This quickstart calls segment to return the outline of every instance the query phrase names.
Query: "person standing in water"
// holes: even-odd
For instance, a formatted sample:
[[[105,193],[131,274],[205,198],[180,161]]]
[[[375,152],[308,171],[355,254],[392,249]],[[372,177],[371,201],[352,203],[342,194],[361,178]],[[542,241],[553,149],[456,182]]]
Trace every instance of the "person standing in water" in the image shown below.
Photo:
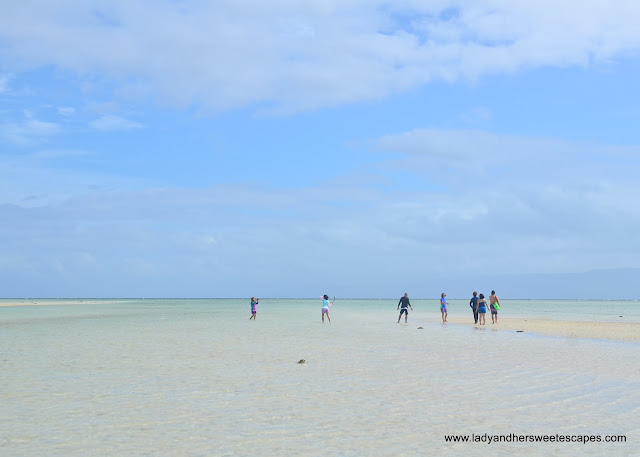
[[[329,308],[332,304],[334,302],[329,302],[329,298],[326,294],[322,297],[322,304],[323,302],[322,309],[322,321],[324,324],[324,321],[325,313],[330,324],[331,322],[329,311]]]
[[[400,298],[397,309],[400,309],[400,315],[399,313],[398,324],[400,321],[401,317],[404,312],[405,315],[405,323],[407,323],[408,313],[408,308],[411,308],[412,312],[414,310],[413,309],[410,303],[409,298],[407,293],[405,293],[403,297]]]
[[[477,324],[478,322],[478,312],[477,305],[478,299],[477,295],[478,295],[477,291],[473,291],[473,296],[470,301],[469,305],[471,308],[473,312],[474,318],[474,323]]]
[[[251,316],[249,320],[256,320],[257,311],[257,307],[259,300],[254,297],[252,297],[251,300]]]
[[[500,308],[500,304],[498,296],[495,294],[495,290],[492,290],[490,298],[490,306],[492,321],[493,324],[498,323],[498,311]]]
[[[448,311],[447,310],[446,294],[443,292],[441,295],[440,303],[441,303],[440,309],[441,311],[443,324],[447,322]]]
[[[477,303],[477,310],[479,317],[479,324],[482,325],[486,325],[486,315],[488,303],[483,294],[482,293],[479,295],[479,299]]]

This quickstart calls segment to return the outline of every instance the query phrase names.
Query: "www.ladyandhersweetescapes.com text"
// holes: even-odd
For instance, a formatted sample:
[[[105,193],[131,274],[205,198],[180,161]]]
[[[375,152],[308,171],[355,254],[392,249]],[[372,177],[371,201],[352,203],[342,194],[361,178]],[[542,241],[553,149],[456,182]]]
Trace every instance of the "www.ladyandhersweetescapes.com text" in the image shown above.
[[[464,435],[445,435],[444,437],[446,442],[455,443],[459,442],[480,443],[488,444],[501,443],[580,443],[584,444],[593,443],[626,443],[627,440],[626,435],[580,435],[552,434],[548,435],[520,434],[513,433],[504,435],[482,434],[477,434],[473,433]]]

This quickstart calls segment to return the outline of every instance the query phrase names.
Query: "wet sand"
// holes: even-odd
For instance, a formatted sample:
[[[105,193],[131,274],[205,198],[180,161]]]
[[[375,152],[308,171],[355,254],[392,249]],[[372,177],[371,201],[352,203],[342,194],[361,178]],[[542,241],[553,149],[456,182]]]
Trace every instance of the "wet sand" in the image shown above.
[[[486,326],[477,325],[465,318],[447,318],[450,324],[475,326],[491,329],[501,329],[509,331],[519,331],[554,336],[577,338],[585,338],[602,339],[625,342],[640,342],[640,323],[593,322],[581,321],[565,321],[531,318],[499,318],[498,324],[491,324],[491,316],[487,313]],[[430,318],[429,322],[441,322],[441,320]]]

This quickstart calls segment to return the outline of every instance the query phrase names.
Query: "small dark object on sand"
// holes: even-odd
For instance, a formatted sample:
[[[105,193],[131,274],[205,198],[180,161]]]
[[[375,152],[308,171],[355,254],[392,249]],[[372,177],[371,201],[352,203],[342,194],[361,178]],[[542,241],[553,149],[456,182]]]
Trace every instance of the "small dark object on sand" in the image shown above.
[[[525,331],[522,330],[517,330],[517,332],[521,333]]]
[[[306,361],[305,359],[301,359],[297,362],[300,364],[304,364]]]

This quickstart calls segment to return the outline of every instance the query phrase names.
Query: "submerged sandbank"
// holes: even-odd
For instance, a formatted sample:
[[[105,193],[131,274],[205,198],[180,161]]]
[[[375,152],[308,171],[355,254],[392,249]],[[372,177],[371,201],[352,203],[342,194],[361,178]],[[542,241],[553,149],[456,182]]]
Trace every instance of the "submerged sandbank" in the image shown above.
[[[614,322],[567,320],[556,320],[524,317],[518,318],[499,316],[499,324],[492,324],[490,313],[486,317],[486,326],[474,325],[469,312],[469,317],[454,317],[450,315],[448,320],[450,324],[475,326],[492,330],[519,331],[538,334],[563,337],[600,339],[624,342],[640,342],[640,322]],[[138,302],[138,299],[124,300],[120,299],[30,299],[0,299],[0,307],[42,306],[65,305],[106,305],[127,302]],[[419,312],[411,315],[410,320],[415,323],[414,319],[423,320],[425,315]],[[430,322],[441,322],[439,315],[431,314],[426,320]],[[398,315],[393,310],[394,319]]]
[[[108,300],[93,300],[71,299],[67,300],[57,299],[26,299],[22,300],[14,300],[0,301],[0,307],[30,306],[76,305],[103,304],[112,304],[120,301]]]

